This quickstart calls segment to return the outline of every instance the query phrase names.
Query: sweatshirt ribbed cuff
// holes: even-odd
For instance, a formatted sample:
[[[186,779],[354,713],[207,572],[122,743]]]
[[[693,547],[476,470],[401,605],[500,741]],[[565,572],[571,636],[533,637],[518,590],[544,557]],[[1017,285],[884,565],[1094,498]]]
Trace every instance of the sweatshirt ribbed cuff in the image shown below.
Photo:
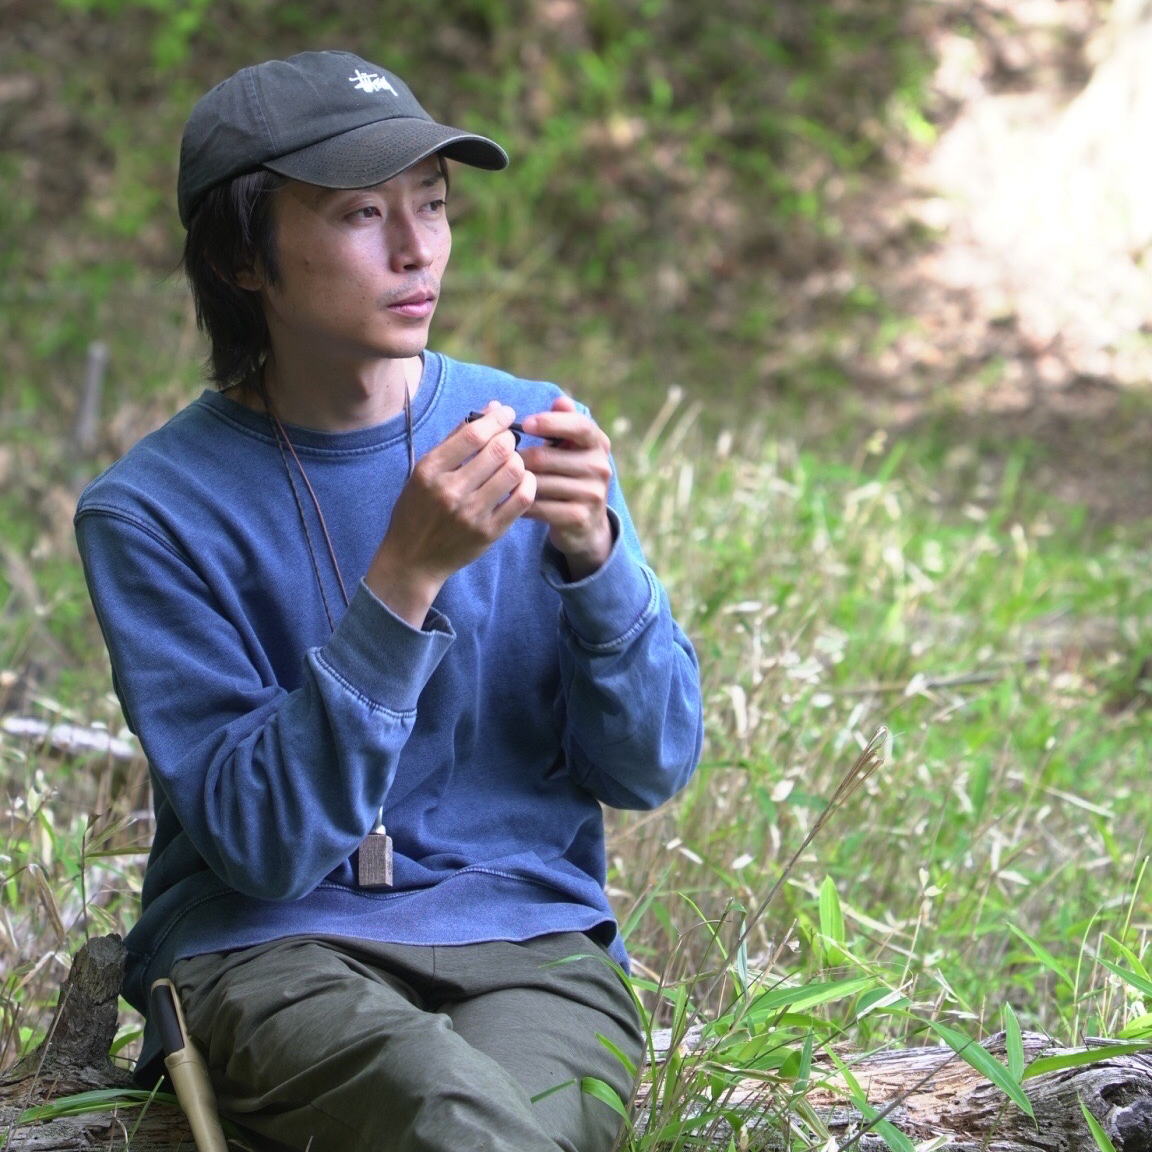
[[[657,607],[657,587],[647,569],[623,542],[619,519],[610,507],[608,513],[612,523],[614,543],[608,558],[595,572],[577,582],[566,581],[567,568],[563,555],[548,542],[544,547],[541,570],[544,579],[561,596],[565,617],[574,634],[584,645],[594,648],[612,647],[626,642],[647,620]]]
[[[354,593],[347,611],[328,642],[317,654],[319,660],[372,704],[396,713],[414,710],[421,691],[456,637],[448,619],[434,609],[430,612],[424,628],[417,630],[396,615],[361,582]]]

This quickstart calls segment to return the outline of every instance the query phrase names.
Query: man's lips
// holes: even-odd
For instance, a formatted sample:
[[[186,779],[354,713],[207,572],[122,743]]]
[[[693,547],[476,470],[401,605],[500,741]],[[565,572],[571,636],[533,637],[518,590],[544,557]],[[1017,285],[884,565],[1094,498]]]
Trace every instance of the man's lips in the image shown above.
[[[398,299],[385,302],[385,307],[391,313],[417,319],[424,318],[431,314],[436,305],[437,295],[426,290],[410,293]]]

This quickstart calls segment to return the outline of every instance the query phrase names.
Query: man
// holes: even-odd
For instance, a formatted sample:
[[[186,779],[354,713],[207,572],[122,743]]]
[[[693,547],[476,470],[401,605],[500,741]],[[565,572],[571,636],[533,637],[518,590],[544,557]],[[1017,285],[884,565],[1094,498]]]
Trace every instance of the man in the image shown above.
[[[425,346],[450,248],[446,159],[499,170],[508,158],[492,140],[433,122],[397,76],[347,53],[318,52],[244,69],[212,90],[194,108],[182,141],[178,201],[187,236],[185,263],[219,391],[208,391],[89,485],[76,512],[77,536],[123,709],[152,766],[157,821],[138,922],[130,933],[125,996],[144,1012],[152,981],[171,975],[225,1113],[278,1148],[402,1150],[608,1150],[618,1135],[619,1114],[580,1084],[598,1080],[628,1101],[643,1052],[637,1016],[620,971],[628,962],[606,897],[602,805],[653,808],[685,785],[700,753],[701,719],[696,659],[642,555],[614,476],[607,437],[559,388],[432,354]],[[150,1020],[138,1074],[155,1079],[158,1040]]]

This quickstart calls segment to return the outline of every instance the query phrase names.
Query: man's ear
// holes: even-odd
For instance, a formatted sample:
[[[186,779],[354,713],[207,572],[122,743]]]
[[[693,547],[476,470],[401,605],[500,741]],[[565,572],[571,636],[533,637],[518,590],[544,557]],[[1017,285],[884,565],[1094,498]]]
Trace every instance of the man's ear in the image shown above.
[[[265,285],[264,277],[254,262],[237,266],[230,277],[225,277],[239,288],[255,292],[260,291]]]
[[[209,261],[212,270],[220,281],[230,286],[254,292],[258,292],[264,287],[265,281],[256,261],[240,264],[234,267],[225,267],[215,261]]]

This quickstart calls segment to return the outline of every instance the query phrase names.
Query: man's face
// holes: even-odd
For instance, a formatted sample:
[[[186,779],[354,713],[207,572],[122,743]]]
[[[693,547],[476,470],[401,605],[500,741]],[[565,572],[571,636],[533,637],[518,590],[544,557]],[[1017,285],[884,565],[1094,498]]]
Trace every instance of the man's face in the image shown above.
[[[451,234],[445,211],[446,186],[439,160],[434,156],[370,189],[333,190],[292,180],[275,194],[273,217],[280,278],[274,286],[257,277],[275,354],[330,372],[344,365],[354,371],[372,359],[413,357],[425,348],[451,246]]]

